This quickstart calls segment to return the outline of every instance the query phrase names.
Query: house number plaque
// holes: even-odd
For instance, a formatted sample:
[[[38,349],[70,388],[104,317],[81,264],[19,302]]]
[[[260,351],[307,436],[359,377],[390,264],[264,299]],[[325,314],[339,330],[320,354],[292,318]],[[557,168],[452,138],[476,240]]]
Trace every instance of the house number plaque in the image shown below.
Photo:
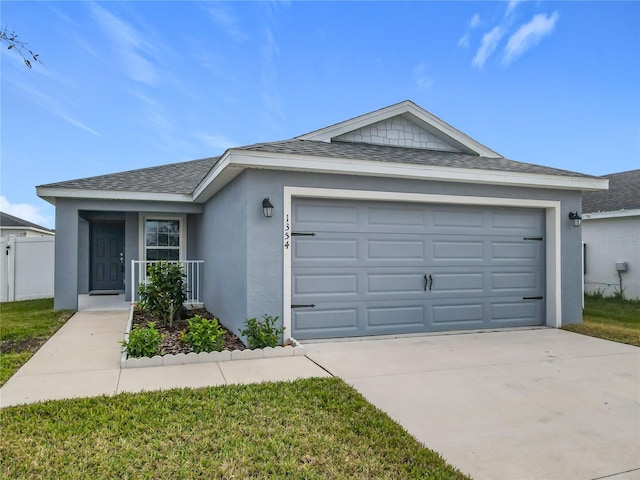
[[[290,243],[290,227],[289,214],[285,214],[284,235],[284,245],[285,249],[289,249]]]

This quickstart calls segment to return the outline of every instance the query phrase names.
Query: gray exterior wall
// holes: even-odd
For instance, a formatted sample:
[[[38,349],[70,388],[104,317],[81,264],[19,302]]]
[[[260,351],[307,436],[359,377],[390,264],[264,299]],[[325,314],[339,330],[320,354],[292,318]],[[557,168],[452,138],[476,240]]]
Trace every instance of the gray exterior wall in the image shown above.
[[[518,198],[561,201],[562,320],[563,324],[580,323],[582,319],[580,228],[574,228],[568,218],[569,211],[581,211],[581,192],[554,189],[510,187],[397,179],[256,170],[246,170],[206,203],[199,236],[199,251],[205,261],[204,305],[237,335],[248,317],[260,317],[264,314],[283,316],[283,255],[282,240],[283,186],[311,187],[432,194]],[[268,196],[275,207],[273,218],[263,218],[261,203]]]
[[[197,250],[204,261],[203,291],[203,301],[208,311],[218,317],[227,328],[238,335],[247,317],[247,286],[249,282],[247,269],[248,259],[247,241],[249,237],[247,230],[248,221],[247,186],[247,176],[242,174],[206,203],[199,230]],[[265,264],[260,264],[259,269]]]

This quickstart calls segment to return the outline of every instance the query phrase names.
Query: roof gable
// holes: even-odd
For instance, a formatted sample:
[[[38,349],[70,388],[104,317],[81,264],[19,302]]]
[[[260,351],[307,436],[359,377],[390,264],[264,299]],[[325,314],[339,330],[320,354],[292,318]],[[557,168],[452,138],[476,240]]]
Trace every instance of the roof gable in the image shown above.
[[[406,100],[397,104],[365,114],[295,138],[302,140],[313,140],[326,142],[339,141],[347,141],[424,148],[474,154],[491,158],[502,158],[502,156],[463,133],[410,101]],[[417,143],[422,145],[411,145],[409,143]],[[418,137],[416,142],[416,132]]]
[[[409,118],[399,115],[358,129],[333,138],[332,142],[338,141],[358,143],[363,143],[394,146],[463,153],[468,153],[448,140],[449,139],[435,132],[431,132],[415,123]]]

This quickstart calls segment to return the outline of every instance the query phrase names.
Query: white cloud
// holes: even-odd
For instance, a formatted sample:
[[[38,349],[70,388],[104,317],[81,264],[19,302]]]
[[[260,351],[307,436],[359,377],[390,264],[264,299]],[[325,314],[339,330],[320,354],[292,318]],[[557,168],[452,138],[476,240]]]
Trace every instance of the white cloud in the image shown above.
[[[506,11],[505,16],[508,17],[512,15],[518,5],[524,1],[522,0],[509,0]]]
[[[503,63],[508,64],[512,61],[520,56],[530,48],[536,45],[546,36],[552,32],[559,18],[558,12],[554,12],[550,15],[542,14],[537,14],[532,17],[531,21],[523,25],[510,37],[506,46],[503,58]]]
[[[26,203],[13,204],[4,196],[0,196],[0,209],[1,211],[30,222],[49,228],[54,228],[54,220],[53,218],[42,213],[40,208]]]
[[[202,132],[195,135],[209,148],[215,150],[219,150],[224,151],[235,146],[238,146],[238,143],[225,137],[221,135],[211,134]]]
[[[143,55],[143,51],[146,55],[154,50],[153,44],[146,41],[141,33],[140,33],[131,25],[95,3],[91,3],[91,12],[103,30],[116,46],[116,51],[120,58],[125,69],[126,74],[134,80],[152,86],[158,83],[161,76],[152,62]]]
[[[433,79],[426,74],[426,70],[425,65],[422,63],[414,67],[413,72],[413,76],[417,86],[419,90],[424,90],[430,88],[434,83]]]
[[[248,36],[239,26],[235,17],[225,8],[220,5],[216,5],[208,9],[208,12],[212,20],[221,30],[234,39],[239,41],[246,40]]]
[[[482,67],[486,61],[496,49],[499,41],[504,35],[504,29],[500,26],[496,26],[490,31],[484,34],[482,40],[481,45],[473,59],[472,64],[477,67]]]
[[[465,48],[469,47],[470,43],[470,39],[471,31],[479,26],[481,22],[480,19],[480,15],[477,13],[472,16],[469,22],[468,27],[463,36],[458,40],[458,45]]]
[[[64,120],[72,125],[77,127],[98,137],[102,137],[103,135],[86,125],[69,114],[66,109],[66,105],[71,103],[60,98],[55,98],[42,92],[42,91],[31,86],[26,82],[20,82],[9,79],[8,82],[18,90],[20,90],[28,100]]]

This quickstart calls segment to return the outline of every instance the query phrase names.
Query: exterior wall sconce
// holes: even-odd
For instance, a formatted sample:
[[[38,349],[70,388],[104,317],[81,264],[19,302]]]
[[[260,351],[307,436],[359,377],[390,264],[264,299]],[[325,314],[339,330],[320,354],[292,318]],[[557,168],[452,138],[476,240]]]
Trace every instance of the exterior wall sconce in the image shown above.
[[[269,200],[268,196],[267,198],[263,199],[262,204],[264,217],[267,218],[271,218],[273,214],[273,211],[274,207]]]
[[[581,225],[582,218],[580,214],[576,211],[577,212],[569,212],[569,216],[568,214],[569,219],[573,222],[573,226],[576,227],[580,227]]]

